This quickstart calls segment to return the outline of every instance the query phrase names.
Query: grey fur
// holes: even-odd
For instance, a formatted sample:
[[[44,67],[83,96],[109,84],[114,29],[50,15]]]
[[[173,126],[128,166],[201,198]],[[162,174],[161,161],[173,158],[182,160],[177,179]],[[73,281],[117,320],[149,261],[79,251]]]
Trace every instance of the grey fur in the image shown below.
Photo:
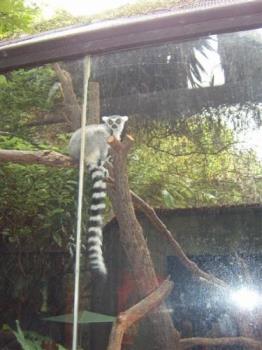
[[[126,116],[112,115],[114,116],[107,116],[101,117],[105,124],[98,124],[86,126],[85,134],[86,138],[85,147],[85,161],[86,165],[97,165],[97,161],[105,161],[108,155],[109,146],[107,143],[108,137],[113,134],[119,141],[123,131],[125,123],[129,118]],[[75,159],[79,159],[80,155],[81,137],[81,129],[74,132],[70,140],[69,145],[69,155]],[[111,121],[115,121],[120,119],[122,121],[119,125],[115,122],[111,125],[108,123]]]
[[[89,222],[89,227],[87,233],[87,250],[89,262],[92,271],[97,273],[101,276],[106,276],[107,272],[102,253],[102,240],[103,212],[105,208],[104,200],[106,193],[105,172],[104,164],[108,159],[109,146],[107,142],[109,136],[114,135],[119,141],[125,124],[129,117],[125,116],[113,115],[101,117],[105,124],[90,125],[85,127],[85,154],[84,159],[92,179],[92,188],[93,188],[91,200]],[[81,135],[81,129],[79,129],[73,133],[69,143],[69,154],[75,159],[80,159]]]

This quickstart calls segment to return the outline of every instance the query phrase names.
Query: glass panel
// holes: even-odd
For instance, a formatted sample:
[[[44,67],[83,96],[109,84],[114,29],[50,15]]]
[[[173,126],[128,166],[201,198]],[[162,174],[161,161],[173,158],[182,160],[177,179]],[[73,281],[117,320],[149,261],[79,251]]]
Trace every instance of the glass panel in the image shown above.
[[[77,163],[70,163],[70,159],[67,155],[68,151],[69,132],[74,130],[80,126],[81,109],[83,90],[83,59],[57,63],[29,69],[20,69],[0,76],[1,91],[0,96],[1,115],[0,126],[0,156],[1,160],[0,175],[1,179],[0,204],[0,225],[1,239],[0,298],[1,318],[0,349],[59,349],[71,349],[74,296],[74,272],[75,244],[74,239],[76,226],[78,179]]]
[[[105,199],[103,254],[107,270],[106,280],[90,269],[91,245],[96,242],[96,253],[101,242],[100,232],[97,228],[101,209],[93,207],[94,192],[101,194],[106,174],[100,172],[107,154],[99,149],[98,158],[96,151],[101,145],[101,135],[89,136],[88,146],[95,150],[95,166],[99,167],[99,173],[86,176],[84,190],[79,307],[78,349],[107,349],[112,324],[119,313],[129,308],[148,295],[170,274],[175,286],[161,309],[128,328],[122,340],[122,349],[172,349],[182,343],[184,348],[213,346],[224,347],[261,346],[261,288],[261,177],[261,62],[262,40],[261,29],[246,32],[219,35],[177,44],[173,43],[92,57],[91,76],[88,86],[87,124],[98,124],[102,116],[120,115],[129,117],[123,134],[130,133],[134,138],[134,144],[128,155],[128,172],[130,188],[150,206],[133,196],[137,217],[143,229],[143,235],[130,210],[129,194],[123,185],[121,160],[115,161],[113,174],[109,164],[109,198]],[[0,138],[1,184],[0,199],[1,259],[0,286],[1,320],[0,349],[30,348],[55,349],[59,345],[71,349],[73,317],[75,237],[78,200],[78,165],[66,157],[71,132],[79,128],[83,93],[83,59],[30,69],[22,69],[0,76],[1,133]],[[102,141],[115,131],[103,126]],[[117,145],[112,155],[124,151]],[[51,157],[50,150],[59,152],[59,156]],[[90,165],[90,153],[85,153],[86,162]],[[110,348],[118,349],[113,341]]]
[[[162,312],[171,316],[175,328],[179,331],[182,338],[194,338],[192,345],[188,339],[183,340],[186,348],[196,346],[242,347],[240,335],[257,342],[261,341],[262,273],[261,229],[262,171],[261,125],[262,30],[257,30],[206,37],[178,44],[171,43],[93,57],[91,81],[96,83],[100,98],[101,115],[128,115],[127,130],[135,139],[134,145],[128,156],[129,183],[132,190],[147,202],[170,231],[173,238],[169,237],[165,228],[156,223],[140,203],[137,213],[147,242],[137,236],[137,230],[133,227],[133,240],[129,228],[123,233],[124,221],[132,223],[129,212],[120,214],[126,203],[121,203],[116,214],[119,220],[120,232],[109,202],[105,218],[104,247],[108,276],[105,288],[92,291],[92,310],[106,314],[116,316],[133,305],[152,290],[153,275],[145,274],[152,267],[159,282],[163,281],[169,274],[175,285]],[[152,316],[128,329],[123,339],[122,349],[169,349],[168,342],[169,337],[165,317],[157,315],[154,321],[158,326],[157,332],[152,321]],[[94,325],[91,337],[92,349],[106,349],[110,330],[110,325]],[[148,268],[145,250],[148,246],[153,263]],[[161,331],[166,337],[160,345]],[[138,265],[139,258],[145,263]],[[229,340],[224,337],[237,337]],[[213,338],[219,338],[216,344]]]

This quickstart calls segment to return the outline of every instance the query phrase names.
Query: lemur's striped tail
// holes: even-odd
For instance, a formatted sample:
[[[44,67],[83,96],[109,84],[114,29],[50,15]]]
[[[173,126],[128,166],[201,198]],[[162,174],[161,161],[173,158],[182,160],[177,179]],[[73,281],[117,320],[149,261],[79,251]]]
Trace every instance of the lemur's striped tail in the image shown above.
[[[105,278],[107,274],[107,270],[105,265],[102,251],[103,235],[102,229],[103,223],[103,215],[105,208],[106,185],[105,178],[105,170],[103,166],[89,166],[88,170],[91,176],[92,182],[92,195],[91,200],[89,221],[88,225],[87,242],[87,249],[88,259],[90,266],[91,272],[96,275],[97,274]]]

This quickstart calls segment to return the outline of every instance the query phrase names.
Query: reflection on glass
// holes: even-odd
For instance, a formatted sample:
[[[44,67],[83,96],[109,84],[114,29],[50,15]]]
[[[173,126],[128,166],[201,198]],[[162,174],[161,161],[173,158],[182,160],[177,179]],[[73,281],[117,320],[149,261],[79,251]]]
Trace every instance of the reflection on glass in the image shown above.
[[[261,307],[262,299],[261,295],[256,291],[248,288],[247,287],[243,287],[238,290],[234,291],[231,292],[230,298],[233,303],[238,307],[241,309],[252,311],[256,308]]]
[[[262,169],[261,126],[262,36],[259,30],[220,35],[179,43],[169,43],[92,57],[92,66],[87,99],[87,124],[98,124],[103,121],[102,116],[127,115],[126,129],[134,138],[134,144],[127,156],[129,185],[131,189],[149,205],[146,211],[143,202],[135,202],[137,218],[142,227],[145,240],[141,237],[125,206],[127,199],[113,206],[108,198],[106,206],[103,248],[108,274],[105,284],[90,279],[85,250],[81,256],[79,295],[78,347],[82,349],[102,350],[107,348],[112,325],[118,315],[146,296],[169,275],[175,286],[160,309],[127,329],[122,340],[122,349],[169,349],[168,341],[179,341],[186,348],[198,347],[243,348],[243,336],[246,345],[261,346],[262,241],[261,237],[262,217]],[[19,70],[0,77],[1,94],[0,155],[3,159],[3,149],[26,151],[38,156],[37,164],[26,164],[21,154],[7,153],[10,161],[1,163],[0,219],[1,239],[0,300],[1,320],[0,348],[16,349],[18,330],[37,332],[37,341],[44,349],[59,344],[67,349],[72,347],[73,300],[75,295],[74,272],[75,237],[78,179],[77,169],[65,166],[56,168],[44,163],[41,151],[47,149],[66,154],[71,132],[79,128],[83,90],[83,61],[79,60],[31,69]],[[85,243],[91,194],[91,181],[87,174],[83,191],[82,242]],[[121,228],[121,220],[128,220],[125,233]],[[109,189],[118,190],[114,182],[110,181]],[[116,168],[113,174],[116,178],[122,173]]]
[[[108,115],[117,113],[129,116],[127,130],[136,140],[128,159],[129,186],[152,207],[171,232],[192,265],[186,263],[175,249],[165,239],[143,209],[137,211],[153,261],[158,280],[162,281],[169,274],[176,285],[168,300],[168,307],[162,312],[171,315],[175,326],[183,338],[205,338],[210,346],[240,346],[239,336],[245,336],[259,342],[261,338],[261,275],[262,271],[261,210],[262,191],[261,136],[261,60],[262,40],[261,29],[244,32],[218,35],[178,44],[172,43],[94,57],[92,77],[99,84],[101,115]],[[107,314],[117,314],[135,304],[139,297],[137,280],[140,276],[130,256],[131,247],[125,244],[125,238],[113,218],[104,229],[106,255],[109,268],[108,288],[92,306]],[[145,321],[129,330],[123,340],[123,348],[141,349],[157,347],[157,337],[154,333],[152,324]],[[105,335],[103,341],[98,329],[92,335],[94,349],[106,348],[109,329],[103,328]],[[191,267],[195,266],[207,273],[212,282],[207,283],[204,277]],[[225,337],[236,337],[234,344],[221,339]],[[137,250],[137,255],[145,253],[141,245]],[[221,338],[216,345],[210,338]],[[204,346],[195,339],[195,345]]]
[[[1,322],[0,349],[40,349],[71,348],[72,340],[72,322],[66,323],[66,314],[72,314],[74,293],[74,258],[70,252],[70,242],[76,226],[77,186],[77,170],[64,164],[54,164],[66,150],[69,137],[68,132],[79,127],[82,95],[83,67],[82,60],[68,62],[61,62],[30,69],[20,69],[0,76],[1,93],[0,98],[1,113],[0,130],[1,166],[0,170],[1,182],[0,200],[1,262],[0,276],[1,282],[0,294]],[[48,317],[60,317],[59,322],[55,322]],[[53,159],[47,155],[57,155]]]

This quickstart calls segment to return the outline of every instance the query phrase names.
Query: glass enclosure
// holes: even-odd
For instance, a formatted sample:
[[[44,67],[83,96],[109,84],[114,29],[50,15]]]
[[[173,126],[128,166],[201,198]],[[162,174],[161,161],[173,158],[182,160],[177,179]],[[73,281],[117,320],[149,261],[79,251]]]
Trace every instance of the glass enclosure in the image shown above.
[[[262,29],[210,36],[178,43],[169,42],[164,44],[92,56],[87,96],[83,94],[84,58],[54,63],[32,68],[18,69],[0,76],[0,102],[1,108],[0,147],[1,175],[0,222],[1,241],[0,296],[1,322],[0,349],[71,349],[73,338],[73,319],[75,288],[76,229],[78,201],[78,162],[68,158],[68,145],[71,133],[80,127],[83,99],[87,97],[87,124],[100,124],[102,116],[120,115],[129,117],[122,136],[124,144],[132,143],[132,147],[124,155],[127,159],[127,173],[139,224],[133,222],[132,211],[125,211],[126,202],[121,200],[126,184],[121,188],[122,165],[114,159],[120,151],[112,145],[113,165],[108,165],[110,176],[103,223],[103,253],[108,272],[106,280],[94,279],[89,267],[86,248],[92,183],[86,166],[83,192],[82,229],[78,325],[78,349],[108,350],[110,330],[118,315],[143,299],[169,276],[175,285],[160,307],[127,328],[123,337],[121,350],[171,349],[170,340],[177,342],[175,348],[260,348],[262,340],[262,127]]]

